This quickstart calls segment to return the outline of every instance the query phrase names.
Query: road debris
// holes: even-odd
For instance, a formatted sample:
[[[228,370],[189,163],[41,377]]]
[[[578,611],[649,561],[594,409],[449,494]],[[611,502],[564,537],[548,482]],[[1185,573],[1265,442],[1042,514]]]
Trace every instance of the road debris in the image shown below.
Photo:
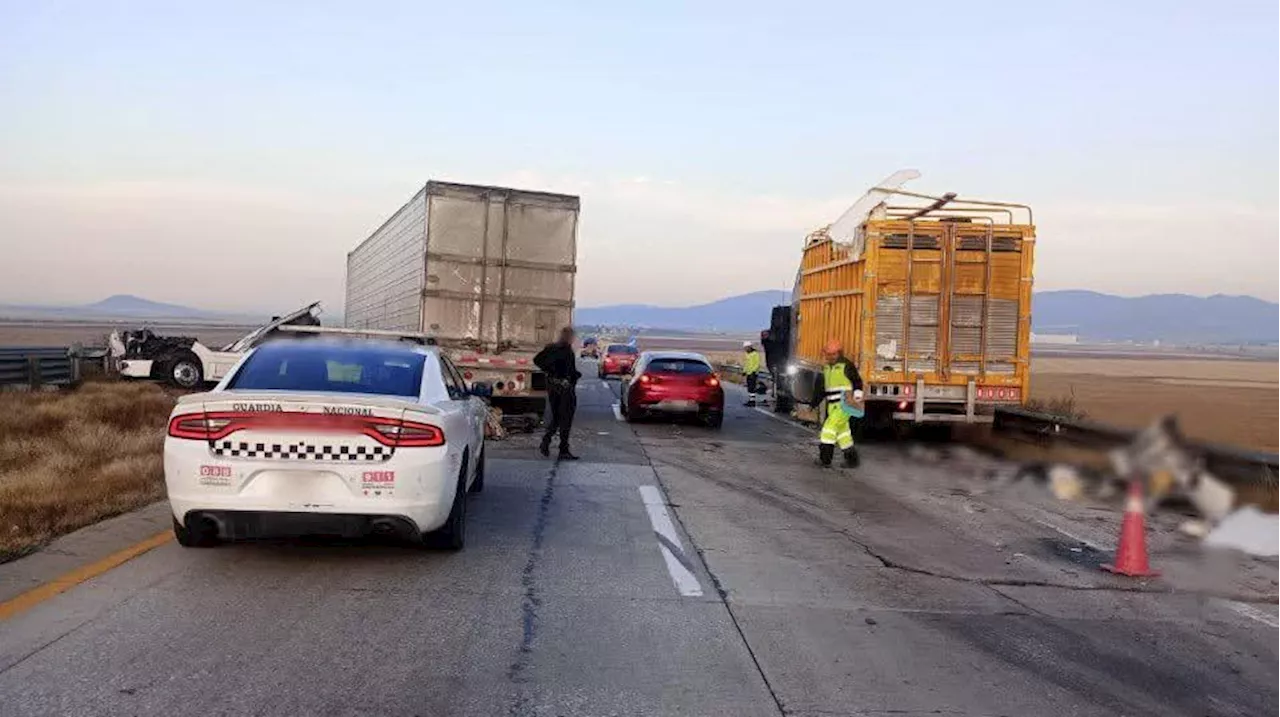
[[[1172,498],[1183,498],[1190,502],[1209,523],[1215,525],[1229,514],[1236,502],[1235,489],[1205,470],[1202,458],[1189,449],[1177,428],[1176,419],[1172,416],[1165,416],[1138,434],[1129,445],[1111,451],[1109,457],[1117,476],[1144,481],[1145,506],[1148,511],[1156,504]]]
[[[501,409],[490,406],[486,417],[485,432],[485,436],[486,440],[503,440],[507,438],[508,433],[502,422],[503,413]]]
[[[1206,546],[1236,549],[1251,555],[1267,557],[1274,557],[1280,554],[1280,515],[1262,513],[1257,507],[1251,505],[1240,508],[1228,516],[1203,539]]]

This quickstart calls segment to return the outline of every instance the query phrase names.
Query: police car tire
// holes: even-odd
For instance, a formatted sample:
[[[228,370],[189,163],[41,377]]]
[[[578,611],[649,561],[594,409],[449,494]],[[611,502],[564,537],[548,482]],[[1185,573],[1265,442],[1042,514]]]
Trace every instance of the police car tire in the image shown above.
[[[465,538],[467,503],[467,493],[464,488],[466,466],[460,472],[450,513],[444,525],[426,536],[424,542],[428,545],[450,551],[460,551],[465,545]]]
[[[172,521],[175,538],[180,546],[188,548],[207,548],[215,546],[217,543],[216,535],[211,535],[207,533],[189,529],[175,518]]]
[[[485,483],[485,453],[482,447],[476,466],[475,475],[469,491],[471,493],[479,493],[483,492]]]

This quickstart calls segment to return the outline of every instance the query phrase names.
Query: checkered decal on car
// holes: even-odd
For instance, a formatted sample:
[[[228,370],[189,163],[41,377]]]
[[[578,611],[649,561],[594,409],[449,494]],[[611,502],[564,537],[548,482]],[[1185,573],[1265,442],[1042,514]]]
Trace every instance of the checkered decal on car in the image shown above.
[[[349,446],[317,445],[301,443],[261,443],[222,441],[216,441],[211,448],[217,456],[271,459],[363,462],[372,462],[385,461],[393,455],[394,448],[379,445],[369,446]]]

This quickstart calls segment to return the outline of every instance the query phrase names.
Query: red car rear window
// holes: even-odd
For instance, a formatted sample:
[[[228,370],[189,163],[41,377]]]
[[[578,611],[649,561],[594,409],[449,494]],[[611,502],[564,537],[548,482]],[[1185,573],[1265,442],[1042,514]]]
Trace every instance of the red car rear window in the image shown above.
[[[634,355],[638,353],[638,349],[634,347],[626,345],[610,345],[607,350],[607,354],[614,355],[622,354],[629,355]]]
[[[689,375],[708,375],[712,373],[711,367],[704,362],[692,359],[668,358],[655,358],[649,362],[646,368],[647,372],[662,373],[677,373]]]

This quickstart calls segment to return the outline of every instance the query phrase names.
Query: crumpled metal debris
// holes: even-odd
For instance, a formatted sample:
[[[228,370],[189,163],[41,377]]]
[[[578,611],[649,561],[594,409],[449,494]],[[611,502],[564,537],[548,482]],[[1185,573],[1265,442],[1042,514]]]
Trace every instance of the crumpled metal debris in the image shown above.
[[[501,409],[490,406],[486,415],[485,432],[485,436],[486,440],[502,440],[506,439],[508,435],[508,431],[502,424],[502,419],[503,413]]]
[[[1216,524],[1228,515],[1236,505],[1235,489],[1207,471],[1202,458],[1189,448],[1177,428],[1176,419],[1172,416],[1165,416],[1138,434],[1130,444],[1110,451],[1109,457],[1116,475],[1122,478],[1142,480],[1148,508],[1168,498],[1179,497],[1189,501],[1208,522]]]

